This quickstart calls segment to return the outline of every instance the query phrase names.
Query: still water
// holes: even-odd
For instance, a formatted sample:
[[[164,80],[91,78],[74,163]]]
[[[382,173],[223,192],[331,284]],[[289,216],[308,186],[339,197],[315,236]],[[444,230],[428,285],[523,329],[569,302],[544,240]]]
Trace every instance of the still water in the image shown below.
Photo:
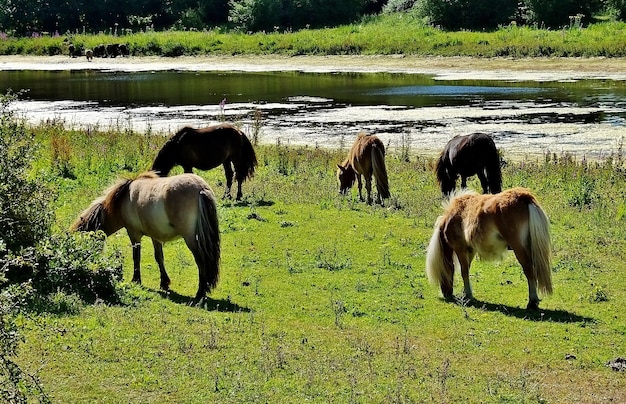
[[[263,117],[260,141],[329,147],[346,144],[359,132],[375,133],[392,148],[409,145],[415,151],[434,152],[454,135],[480,131],[490,133],[506,154],[530,154],[571,152],[579,156],[602,157],[616,150],[621,138],[626,132],[626,83],[615,80],[583,80],[571,82],[492,80],[441,80],[422,74],[376,73],[232,72],[155,71],[130,72],[87,70],[45,71],[10,70],[0,72],[0,91],[28,89],[14,107],[33,124],[45,120],[62,120],[67,125],[85,127],[131,126],[133,130],[172,133],[184,125],[203,126],[225,119],[240,123],[246,131],[251,129],[255,115]]]

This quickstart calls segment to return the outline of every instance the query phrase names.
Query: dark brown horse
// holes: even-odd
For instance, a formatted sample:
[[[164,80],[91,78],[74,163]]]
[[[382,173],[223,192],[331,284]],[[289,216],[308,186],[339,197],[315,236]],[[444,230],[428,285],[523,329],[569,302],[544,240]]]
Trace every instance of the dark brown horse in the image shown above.
[[[461,187],[465,189],[468,176],[478,175],[484,193],[499,193],[502,188],[502,181],[499,155],[493,140],[488,134],[480,133],[475,133],[470,135],[453,137],[447,144],[437,160],[436,169],[436,176],[445,197],[455,189],[458,176],[461,176]]]
[[[342,164],[338,164],[337,176],[340,184],[340,191],[343,195],[350,189],[356,180],[358,181],[359,198],[363,201],[361,176],[365,177],[367,196],[367,203],[372,204],[371,190],[372,186],[372,176],[375,177],[377,190],[377,202],[381,204],[382,200],[390,197],[388,178],[385,163],[385,150],[384,145],[378,137],[371,135],[359,134],[348,155]]]
[[[133,180],[122,180],[107,190],[103,197],[96,199],[78,218],[70,228],[75,231],[95,231],[102,230],[108,237],[122,228],[126,229],[132,244],[134,266],[133,281],[141,284],[140,262],[141,250],[141,240],[144,235],[150,237],[153,242],[155,258],[159,266],[161,278],[160,285],[162,289],[169,290],[170,281],[164,266],[163,243],[182,237],[193,255],[199,271],[199,283],[196,299],[201,299],[217,284],[219,272],[220,250],[220,237],[215,199],[212,190],[202,178],[194,174],[184,174],[163,178],[152,172],[142,174]]]
[[[186,127],[180,130],[167,141],[158,153],[154,161],[151,169],[161,176],[166,176],[175,165],[181,165],[186,173],[191,173],[194,167],[203,170],[208,170],[223,164],[226,180],[226,189],[224,197],[230,198],[234,173],[238,183],[237,200],[242,199],[242,182],[253,176],[257,162],[256,154],[251,143],[244,133],[230,124],[224,123],[218,125],[197,129]]]
[[[544,294],[552,294],[551,267],[550,263],[551,247],[548,218],[532,193],[523,188],[514,188],[494,195],[482,195],[470,190],[463,190],[457,194],[453,193],[451,198],[444,206],[444,214],[437,219],[427,251],[426,262],[426,270],[429,280],[439,286],[445,298],[449,299],[453,298],[453,279],[456,266],[460,266],[464,287],[465,298],[473,299],[468,270],[476,253],[484,260],[498,260],[507,249],[512,249],[527,279],[529,295],[527,309],[537,309],[539,303],[538,290]]]

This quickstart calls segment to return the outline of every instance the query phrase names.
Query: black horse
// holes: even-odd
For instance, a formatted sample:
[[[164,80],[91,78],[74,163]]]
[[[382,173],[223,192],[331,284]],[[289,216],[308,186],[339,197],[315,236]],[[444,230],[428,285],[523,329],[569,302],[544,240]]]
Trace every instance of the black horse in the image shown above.
[[[484,193],[499,193],[502,189],[502,181],[499,155],[493,140],[488,134],[480,133],[476,133],[464,136],[455,136],[449,141],[439,157],[436,166],[436,175],[443,194],[447,196],[455,189],[458,176],[461,176],[461,187],[466,188],[467,178],[476,174],[480,180]]]
[[[226,191],[224,197],[230,197],[230,193],[234,174],[238,183],[237,200],[242,199],[242,182],[253,176],[257,162],[256,154],[251,143],[244,133],[229,123],[221,124],[199,129],[188,127],[183,128],[170,138],[166,142],[156,156],[151,169],[161,176],[166,176],[175,165],[181,165],[186,173],[192,173],[192,168],[207,170],[214,168],[221,164],[224,168],[226,180]]]

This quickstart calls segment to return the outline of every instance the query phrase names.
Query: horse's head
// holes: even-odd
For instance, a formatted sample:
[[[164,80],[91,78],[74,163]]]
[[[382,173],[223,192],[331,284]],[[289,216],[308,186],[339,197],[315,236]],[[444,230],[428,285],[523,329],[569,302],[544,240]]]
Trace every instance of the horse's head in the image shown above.
[[[104,223],[105,213],[104,206],[102,202],[94,202],[90,207],[81,213],[71,226],[70,229],[72,231],[93,231],[104,230]]]
[[[353,168],[349,164],[341,165],[338,164],[337,176],[339,183],[340,187],[339,192],[344,195],[353,185],[356,179],[356,174]]]

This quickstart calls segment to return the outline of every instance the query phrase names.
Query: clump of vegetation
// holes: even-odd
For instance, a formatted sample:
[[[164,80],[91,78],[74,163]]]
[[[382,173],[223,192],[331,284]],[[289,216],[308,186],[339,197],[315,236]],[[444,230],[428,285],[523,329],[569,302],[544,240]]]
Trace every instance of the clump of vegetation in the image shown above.
[[[35,138],[25,124],[14,116],[8,106],[15,98],[15,94],[0,95],[0,334],[0,396],[4,401],[19,403],[35,398],[40,402],[50,402],[37,379],[21,369],[14,360],[21,339],[20,328],[16,320],[22,312],[29,310],[44,311],[74,312],[81,302],[115,302],[119,300],[117,283],[121,275],[121,266],[115,256],[99,256],[103,246],[103,236],[96,234],[53,234],[52,227],[54,216],[51,206],[54,194],[44,182],[30,175],[31,166],[36,154]]]

